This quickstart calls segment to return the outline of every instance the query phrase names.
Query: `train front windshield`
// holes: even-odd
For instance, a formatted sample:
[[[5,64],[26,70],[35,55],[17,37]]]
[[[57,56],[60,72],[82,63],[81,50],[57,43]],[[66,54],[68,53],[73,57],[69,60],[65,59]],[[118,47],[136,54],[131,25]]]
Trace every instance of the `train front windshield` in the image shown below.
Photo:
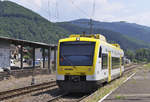
[[[60,57],[59,63],[60,61],[60,66],[92,66],[93,64],[94,51],[95,47],[95,42],[85,42],[81,41],[83,42],[79,41],[81,42],[64,42],[60,43],[60,55],[59,59]]]

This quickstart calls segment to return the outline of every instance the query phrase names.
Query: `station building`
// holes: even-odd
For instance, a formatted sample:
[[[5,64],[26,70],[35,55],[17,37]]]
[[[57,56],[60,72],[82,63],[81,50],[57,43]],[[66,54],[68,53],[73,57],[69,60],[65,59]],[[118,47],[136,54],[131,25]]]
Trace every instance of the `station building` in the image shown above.
[[[9,42],[4,40],[0,40],[0,71],[3,71],[3,68],[9,68],[10,66],[10,54],[11,56],[10,51],[10,43]]]
[[[10,69],[10,70],[14,68],[23,69],[26,67],[32,68],[36,68],[37,66],[36,64],[37,60],[40,60],[40,66],[37,67],[44,68],[48,68],[49,70],[50,71],[54,69],[56,69],[56,61],[57,45],[52,44],[48,44],[44,43],[30,41],[24,40],[16,39],[5,37],[0,37],[0,71],[4,71],[4,69]],[[28,48],[27,47],[31,49],[30,54],[31,52],[32,58],[30,58],[31,61],[30,66],[26,64],[28,63],[24,61],[24,53],[29,51],[24,48]],[[54,64],[53,67],[55,68],[51,68],[52,64]],[[15,53],[15,59],[14,59],[14,55]]]

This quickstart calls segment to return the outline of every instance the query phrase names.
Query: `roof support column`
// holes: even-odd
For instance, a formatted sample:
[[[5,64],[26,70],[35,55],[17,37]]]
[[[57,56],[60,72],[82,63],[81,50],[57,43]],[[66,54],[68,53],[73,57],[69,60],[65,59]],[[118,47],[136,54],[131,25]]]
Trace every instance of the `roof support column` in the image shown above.
[[[56,59],[57,55],[57,47],[55,45],[54,50],[54,69],[56,72],[56,65],[57,63],[56,64],[57,60],[56,62],[57,58]]]
[[[22,70],[23,68],[23,44],[21,44],[21,58],[20,63],[21,65],[20,66]]]
[[[43,48],[43,68],[45,68],[45,48]]]
[[[48,50],[48,70],[50,74],[51,72],[50,66],[51,58],[50,60],[51,54],[51,47],[49,47]]]
[[[35,67],[35,47],[33,47],[32,51],[33,59],[32,57],[33,61],[33,63],[32,61],[33,65],[33,70]]]
[[[35,47],[33,47],[32,52],[33,58],[32,59],[33,61],[32,62],[33,66],[32,71],[32,78],[31,85],[34,85],[35,83],[34,73],[35,69]]]

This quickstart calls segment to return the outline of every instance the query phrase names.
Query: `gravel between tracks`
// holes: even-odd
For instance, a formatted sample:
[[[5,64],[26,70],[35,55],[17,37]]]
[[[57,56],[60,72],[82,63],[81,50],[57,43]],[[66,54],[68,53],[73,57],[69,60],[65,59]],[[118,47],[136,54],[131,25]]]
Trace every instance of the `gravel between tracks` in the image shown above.
[[[14,89],[25,87],[31,85],[32,79],[32,77],[30,76],[28,77],[16,79],[18,78],[15,78],[11,77],[10,79],[6,80],[0,81],[0,92]],[[52,81],[56,80],[56,78],[55,74],[52,74],[48,75],[41,75],[35,76],[35,84],[37,84],[45,82]]]
[[[60,93],[58,92],[60,92],[57,86],[55,87],[44,90],[39,91],[37,92],[33,92],[29,94],[21,96],[20,96],[7,100],[1,102],[47,102],[48,101],[53,97],[60,95]]]

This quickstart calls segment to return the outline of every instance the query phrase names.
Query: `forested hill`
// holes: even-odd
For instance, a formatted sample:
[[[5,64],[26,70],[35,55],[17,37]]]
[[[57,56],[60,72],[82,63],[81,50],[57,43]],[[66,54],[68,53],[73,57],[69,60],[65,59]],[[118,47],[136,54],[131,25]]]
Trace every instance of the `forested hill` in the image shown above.
[[[113,43],[117,43],[121,45],[121,49],[122,48],[125,50],[129,49],[131,50],[135,50],[141,48],[149,48],[150,46],[150,45],[145,43],[145,42],[138,40],[132,38],[121,34],[121,33],[116,32],[109,30],[97,28],[94,28],[93,31],[93,33],[97,34],[101,34],[105,36],[108,42]],[[60,22],[62,23],[57,23],[58,26],[62,27],[66,30],[73,33],[74,34],[79,34],[77,33],[82,34],[83,32],[87,32],[87,33],[89,32],[89,28],[78,26],[69,22]]]
[[[54,23],[52,23],[45,19],[39,15],[33,12],[32,11],[14,3],[9,1],[0,1],[0,36],[4,36],[9,37],[22,39],[35,41],[49,43],[57,43],[57,40],[63,37],[68,36],[66,35],[70,33],[69,32],[60,27],[54,25]]]
[[[61,22],[63,23],[52,23],[42,17],[34,12],[19,5],[15,3],[8,1],[0,1],[0,36],[4,36],[8,37],[21,39],[35,41],[49,43],[54,43],[56,44],[59,39],[62,38],[69,36],[69,34],[74,33],[81,33],[84,31],[88,32],[90,30],[87,28],[81,27],[73,24],[67,23]],[[95,33],[99,33],[103,34],[107,38],[109,42],[115,42],[120,44],[122,48],[127,49],[135,49],[149,47],[149,45],[135,39],[130,38],[119,33],[114,32],[114,31],[102,29],[97,28],[97,29],[94,30]]]
[[[129,23],[124,21],[116,22],[107,22],[93,21],[93,24],[94,28],[99,28],[109,30],[116,32],[118,32],[123,35],[124,35],[137,39],[142,40],[142,41],[150,43],[150,39],[149,41],[150,35],[150,27],[145,26],[134,23]],[[89,28],[89,27],[88,23],[85,22],[89,22],[89,19],[77,19],[79,20],[70,21],[70,23],[74,24],[81,27]]]

